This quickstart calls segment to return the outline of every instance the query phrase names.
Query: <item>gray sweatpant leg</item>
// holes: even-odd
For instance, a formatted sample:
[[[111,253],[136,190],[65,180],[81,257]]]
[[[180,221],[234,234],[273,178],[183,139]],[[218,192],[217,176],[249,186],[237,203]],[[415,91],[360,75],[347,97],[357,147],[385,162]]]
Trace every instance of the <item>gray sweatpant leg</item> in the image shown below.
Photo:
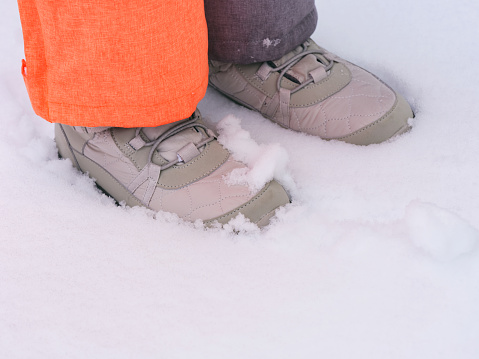
[[[209,52],[210,59],[226,62],[242,64],[273,60],[277,59],[293,49],[310,37],[315,29],[317,21],[317,15],[314,0],[205,0],[205,13],[208,26]]]

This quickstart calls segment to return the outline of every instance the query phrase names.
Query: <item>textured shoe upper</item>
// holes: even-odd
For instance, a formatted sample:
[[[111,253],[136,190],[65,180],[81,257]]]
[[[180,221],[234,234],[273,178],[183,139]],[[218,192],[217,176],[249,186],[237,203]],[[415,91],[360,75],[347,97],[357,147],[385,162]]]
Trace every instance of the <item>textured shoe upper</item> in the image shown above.
[[[176,213],[181,217],[189,220],[214,218],[232,210],[254,196],[246,186],[226,186],[223,177],[236,168],[245,166],[229,157],[228,152],[213,139],[197,149],[196,145],[203,142],[209,136],[203,128],[194,127],[182,129],[180,124],[180,131],[160,142],[156,148],[147,145],[150,141],[159,139],[169,128],[147,128],[140,131],[133,129],[113,128],[96,134],[84,147],[84,155],[96,162],[111,173],[147,207]],[[193,155],[185,161],[181,160],[181,150],[189,147]],[[132,142],[139,147],[133,148]],[[151,152],[151,161],[147,160]]]
[[[412,116],[409,106],[402,100],[398,106],[398,97],[394,91],[372,74],[330,53],[316,45],[311,39],[301,46],[276,61],[246,65],[233,65],[210,61],[210,84],[236,101],[261,113],[284,127],[318,136],[325,139],[349,139],[354,142],[356,134],[363,129],[381,121],[390,121],[392,117],[396,123],[388,128],[386,133],[383,127],[378,126],[378,130],[377,142],[387,139],[397,131],[407,125],[407,118]],[[391,111],[399,111],[402,115],[390,117]]]
[[[292,105],[290,127],[295,130],[305,132],[328,139],[335,138],[341,138],[361,129],[385,115],[393,106],[396,100],[395,93],[388,87],[371,74],[351,64],[344,64],[349,71],[351,79],[347,86],[342,87],[339,91],[326,98],[315,106],[302,106]]]

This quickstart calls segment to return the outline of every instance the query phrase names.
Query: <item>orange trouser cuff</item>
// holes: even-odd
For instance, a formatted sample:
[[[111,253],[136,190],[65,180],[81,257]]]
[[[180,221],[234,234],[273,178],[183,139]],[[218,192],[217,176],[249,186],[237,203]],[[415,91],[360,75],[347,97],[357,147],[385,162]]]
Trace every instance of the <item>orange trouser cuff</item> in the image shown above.
[[[207,31],[202,0],[118,0],[67,0],[59,1],[37,0],[18,0],[24,36],[26,62],[22,66],[25,83],[35,112],[48,121],[80,126],[148,127],[170,123],[191,116],[206,90],[208,73],[207,56]]]

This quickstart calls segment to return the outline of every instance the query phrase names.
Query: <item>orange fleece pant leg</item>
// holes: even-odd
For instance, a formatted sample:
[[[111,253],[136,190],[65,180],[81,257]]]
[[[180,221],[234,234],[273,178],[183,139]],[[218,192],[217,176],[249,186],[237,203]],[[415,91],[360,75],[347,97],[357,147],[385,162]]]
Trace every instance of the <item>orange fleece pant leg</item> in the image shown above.
[[[207,30],[202,0],[18,0],[24,38],[26,60],[22,66],[25,83],[35,112],[48,121],[81,126],[147,127],[170,123],[190,116],[205,93],[208,80],[207,47]]]

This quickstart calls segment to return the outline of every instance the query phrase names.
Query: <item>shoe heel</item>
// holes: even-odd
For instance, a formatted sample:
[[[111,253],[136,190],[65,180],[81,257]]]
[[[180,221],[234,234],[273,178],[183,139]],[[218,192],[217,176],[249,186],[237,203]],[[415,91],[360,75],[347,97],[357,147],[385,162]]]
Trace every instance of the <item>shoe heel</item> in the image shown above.
[[[60,158],[69,158],[75,168],[81,171],[81,169],[75,156],[67,137],[65,132],[61,124],[55,123],[55,140],[58,152]]]

